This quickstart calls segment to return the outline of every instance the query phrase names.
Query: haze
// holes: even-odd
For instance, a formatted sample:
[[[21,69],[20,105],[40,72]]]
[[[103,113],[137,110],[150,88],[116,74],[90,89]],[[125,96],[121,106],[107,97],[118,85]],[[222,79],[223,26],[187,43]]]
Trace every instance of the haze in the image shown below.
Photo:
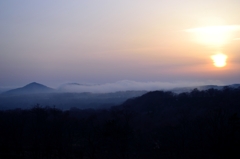
[[[26,0],[9,0],[0,2],[0,87],[22,86],[34,81],[55,87],[67,82],[90,83],[102,84],[125,80],[130,80],[139,82],[170,83],[187,83],[228,84],[239,83],[240,76],[239,72],[240,68],[240,27],[239,0],[224,0],[220,1],[206,0],[187,1],[165,0],[161,1],[153,0],[147,1],[143,0],[117,1],[104,0],[100,1],[94,0],[87,1],[39,0],[34,1]],[[207,37],[194,31],[194,28],[218,27],[221,34],[216,34],[211,31],[211,37]],[[227,56],[225,67],[216,67],[211,57],[219,53]],[[225,29],[236,27],[233,29]]]

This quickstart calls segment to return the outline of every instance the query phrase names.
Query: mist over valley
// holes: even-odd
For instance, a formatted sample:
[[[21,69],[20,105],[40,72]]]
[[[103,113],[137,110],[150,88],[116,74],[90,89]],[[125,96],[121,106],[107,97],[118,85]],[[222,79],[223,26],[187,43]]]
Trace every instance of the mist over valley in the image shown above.
[[[89,84],[67,83],[62,85],[56,89],[51,88],[47,86],[34,82],[22,87],[5,91],[0,94],[0,109],[5,110],[18,108],[25,109],[29,109],[37,105],[44,107],[48,106],[53,107],[64,110],[68,110],[73,107],[81,109],[85,109],[89,108],[98,109],[109,108],[113,106],[122,104],[124,102],[129,99],[141,96],[146,93],[152,91],[171,91],[177,94],[185,92],[190,92],[195,89],[197,89],[200,91],[211,89],[222,90],[225,86],[210,85],[181,87],[174,88],[174,86],[178,86],[178,84],[172,85],[169,83],[165,87],[161,86],[165,83],[156,82],[140,83],[142,82],[129,81],[125,80],[114,83],[100,84]],[[234,84],[232,85],[228,85],[229,88],[238,88],[240,84]]]

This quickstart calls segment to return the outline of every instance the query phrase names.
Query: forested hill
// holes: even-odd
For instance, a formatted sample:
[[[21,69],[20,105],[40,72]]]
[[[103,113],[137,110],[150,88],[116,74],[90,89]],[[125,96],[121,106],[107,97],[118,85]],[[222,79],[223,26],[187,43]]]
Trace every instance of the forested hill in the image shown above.
[[[139,97],[128,100],[124,104],[107,109],[85,109],[71,108],[70,110],[64,111],[54,108],[37,106],[31,109],[24,110],[19,109],[0,111],[0,158],[20,158],[29,159],[34,158],[43,159],[47,158],[56,159],[72,158],[73,159],[108,159],[112,158],[117,159],[191,159],[224,159],[229,158],[236,159],[240,158],[239,150],[240,146],[240,88],[232,88],[226,87],[222,90],[211,89],[204,91],[199,91],[196,89],[189,93],[175,94],[171,92],[166,92],[160,91],[150,92]]]
[[[120,106],[120,107],[134,111],[143,112],[147,112],[154,111],[156,114],[156,111],[161,111],[164,109],[173,109],[171,108],[177,109],[181,108],[182,109],[194,110],[195,109],[206,109],[219,108],[234,109],[238,109],[240,102],[240,87],[235,88],[225,87],[221,90],[215,89],[212,88],[207,90],[199,91],[198,89],[194,89],[194,90],[190,92],[186,92],[178,94],[172,93],[174,92],[155,91],[147,93],[139,97],[133,98],[128,100]]]

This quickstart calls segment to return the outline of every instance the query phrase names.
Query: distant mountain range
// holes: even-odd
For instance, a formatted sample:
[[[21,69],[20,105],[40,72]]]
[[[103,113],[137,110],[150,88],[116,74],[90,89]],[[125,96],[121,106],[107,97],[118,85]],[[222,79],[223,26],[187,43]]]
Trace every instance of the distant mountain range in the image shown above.
[[[103,85],[97,84],[86,84],[72,83],[68,83],[61,85],[58,89],[54,89],[38,83],[34,82],[31,83],[26,85],[26,86],[6,91],[2,90],[2,94],[6,95],[15,94],[26,94],[47,93],[52,93],[56,92],[61,93],[81,93],[85,92],[94,93],[111,93],[115,92],[136,91],[151,91],[160,90],[171,91],[175,93],[189,92],[196,88],[199,90],[204,90],[211,89],[211,88],[220,90],[221,89],[226,86],[210,85],[197,86],[189,87],[181,87],[170,89],[157,89],[159,88],[148,90],[140,87],[139,85],[140,88],[135,87],[131,87],[131,82],[129,85],[129,81],[122,81],[124,82],[119,82],[107,84],[101,84]],[[232,88],[235,88],[240,87],[240,84],[233,84],[231,85],[225,85]],[[129,90],[126,90],[127,86],[129,86]],[[121,86],[124,85],[124,87]]]
[[[34,82],[27,85],[23,87],[9,90],[0,94],[0,110],[3,109],[26,108],[30,108],[37,104],[44,106],[52,106],[54,105],[58,108],[66,110],[72,107],[76,107],[81,109],[92,108],[96,109],[109,107],[120,104],[126,101],[126,100],[141,96],[149,92],[149,90],[132,89],[130,82],[128,80],[123,82],[117,83],[117,85],[112,84],[96,85],[89,85],[74,83],[70,83],[66,84],[60,89],[54,89],[38,83]],[[219,90],[224,88],[224,86],[210,85],[204,85],[206,86],[192,87],[184,87],[172,89],[166,89],[162,91],[171,91],[175,93],[190,92],[197,87],[198,90],[217,89]],[[231,85],[227,87],[236,88],[240,87],[240,84],[235,84]],[[125,88],[131,89],[133,90],[126,90]],[[155,90],[162,90],[156,88]],[[125,87],[119,87],[123,85]],[[102,88],[105,91],[101,91]],[[150,90],[154,90],[154,87],[153,88]],[[116,92],[110,92],[115,91]]]
[[[7,95],[14,94],[28,94],[43,93],[49,93],[56,92],[56,90],[41,84],[34,82],[31,83],[23,87],[10,90],[3,93],[3,94]]]
[[[202,86],[190,87],[182,87],[171,89],[169,90],[175,93],[179,93],[192,91],[193,89],[197,89],[201,91],[203,90],[214,89],[220,90],[224,88],[225,87],[236,88],[240,87],[240,84],[234,84],[230,85],[223,86],[213,85],[206,85]]]
[[[67,110],[73,107],[79,108],[80,109],[93,108],[97,109],[109,107],[120,104],[127,100],[127,99],[137,97],[147,93],[147,91],[127,91],[104,93],[79,92],[75,91],[69,91],[58,89],[54,89],[35,82],[33,82],[23,87],[15,89],[10,90],[0,94],[0,110],[5,110],[9,109],[22,108],[24,109],[31,108],[37,104],[44,106],[55,106],[60,109]],[[74,83],[72,84],[66,84],[72,86],[79,86],[79,84]],[[88,87],[90,86],[85,86]]]

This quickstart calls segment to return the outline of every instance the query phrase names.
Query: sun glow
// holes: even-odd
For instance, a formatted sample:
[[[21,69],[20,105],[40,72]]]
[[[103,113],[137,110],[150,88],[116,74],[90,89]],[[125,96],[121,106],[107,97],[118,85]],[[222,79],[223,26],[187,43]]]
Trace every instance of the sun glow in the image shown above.
[[[235,31],[240,30],[240,26],[238,25],[229,25],[225,26],[213,26],[197,28],[189,29],[186,30],[187,32],[194,33],[194,41],[197,41],[195,42],[200,43],[208,46],[212,46],[219,47],[224,45],[228,43],[233,39],[232,34]]]
[[[220,26],[212,26],[196,28],[188,29],[184,31],[191,33],[192,33],[194,42],[202,44],[212,49],[219,50],[223,50],[221,49],[225,47],[225,45],[237,40],[239,40],[239,38],[236,38],[237,33],[236,35],[235,33],[236,31],[240,31],[240,25],[224,25]],[[217,54],[211,56],[211,58],[215,67],[220,67],[218,68],[225,67],[227,64],[227,55],[221,53],[217,53]]]
[[[227,56],[226,55],[219,53],[220,54],[212,55],[211,58],[213,60],[213,64],[217,67],[222,67],[226,66],[227,62],[226,64]]]

